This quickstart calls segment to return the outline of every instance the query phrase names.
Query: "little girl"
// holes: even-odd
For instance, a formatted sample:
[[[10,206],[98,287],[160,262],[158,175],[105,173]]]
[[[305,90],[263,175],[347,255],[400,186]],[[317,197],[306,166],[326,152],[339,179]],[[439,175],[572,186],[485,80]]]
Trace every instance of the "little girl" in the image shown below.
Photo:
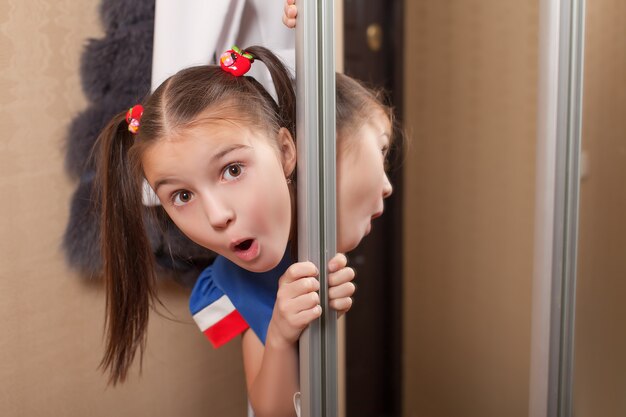
[[[311,321],[304,322],[296,327],[297,331],[291,339],[291,346],[281,355],[281,371],[270,378],[258,377],[261,363],[267,363],[274,348],[267,348],[266,337],[272,341],[271,330],[280,322],[275,314],[283,306],[290,308],[289,283],[289,267],[292,263],[288,250],[279,265],[270,271],[263,273],[249,272],[221,256],[199,276],[191,296],[190,309],[197,324],[214,346],[218,347],[243,332],[243,350],[249,395],[259,417],[260,402],[267,407],[268,415],[279,415],[275,408],[279,397],[288,409],[291,405],[291,395],[297,390],[296,343],[301,330]],[[354,80],[341,74],[337,74],[338,174],[338,248],[342,253],[353,249],[369,231],[371,220],[383,213],[382,199],[391,194],[391,187],[384,172],[383,161],[389,144],[390,132],[390,115],[375,95]],[[354,286],[350,281],[355,277],[351,268],[343,268],[342,272],[330,275],[330,304],[340,315],[351,308]],[[339,254],[331,263],[330,270],[345,266],[346,258]],[[319,287],[316,279],[310,281],[312,300],[319,302],[315,292]]]
[[[265,333],[242,329],[244,360],[249,397],[257,415],[293,415],[291,396],[298,390],[296,342],[302,330],[320,315],[317,270],[309,261],[291,264],[285,254],[293,218],[293,178],[296,156],[293,138],[295,106],[294,94],[289,74],[272,53],[262,47],[253,47],[244,52],[235,48],[222,56],[222,66],[200,66],[181,71],[164,82],[144,103],[116,116],[103,131],[98,141],[100,154],[98,177],[101,184],[103,253],[107,286],[107,347],[103,361],[104,368],[110,370],[112,383],[123,381],[138,348],[143,351],[149,310],[156,300],[153,259],[141,216],[141,185],[144,177],[161,200],[164,209],[181,230],[194,241],[220,254],[212,272],[226,265],[223,282],[229,283],[229,271],[241,270],[262,274],[279,272],[275,303]],[[374,96],[354,81],[340,77],[338,81],[338,137],[342,138],[338,148],[338,247],[340,251],[352,250],[369,230],[371,220],[382,213],[382,200],[392,192],[384,172],[383,163],[391,135],[389,114]],[[346,264],[345,256],[339,254],[329,262],[330,305],[342,313],[350,308],[354,273]],[[269,69],[277,92],[278,104],[254,78],[241,76],[253,61],[262,61]],[[251,319],[240,311],[246,325]]]

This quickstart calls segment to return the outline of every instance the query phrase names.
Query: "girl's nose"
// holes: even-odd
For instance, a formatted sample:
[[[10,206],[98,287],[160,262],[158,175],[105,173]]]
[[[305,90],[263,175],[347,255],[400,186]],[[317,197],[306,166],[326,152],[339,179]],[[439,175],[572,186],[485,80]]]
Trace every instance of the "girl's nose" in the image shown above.
[[[384,174],[383,193],[383,198],[387,198],[388,197],[392,194],[393,188],[386,174]]]
[[[221,201],[218,199],[208,197],[204,199],[204,206],[205,214],[211,226],[216,229],[221,229],[225,228],[235,219],[235,215],[234,211]]]

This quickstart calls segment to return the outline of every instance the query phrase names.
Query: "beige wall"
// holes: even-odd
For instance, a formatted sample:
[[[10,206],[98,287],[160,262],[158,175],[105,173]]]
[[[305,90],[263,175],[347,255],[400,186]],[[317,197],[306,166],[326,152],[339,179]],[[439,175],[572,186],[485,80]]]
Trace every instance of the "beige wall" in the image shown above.
[[[102,353],[103,293],[99,282],[87,282],[66,267],[59,249],[68,214],[69,203],[75,184],[68,180],[63,170],[63,140],[70,119],[86,106],[77,72],[81,49],[87,37],[102,37],[97,14],[97,0],[17,1],[0,1],[0,123],[2,134],[0,145],[0,318],[0,416],[206,416],[244,416],[246,408],[245,390],[239,344],[235,342],[215,352],[193,325],[187,311],[188,291],[171,284],[162,286],[160,293],[166,306],[180,322],[169,320],[153,315],[142,378],[135,371],[128,384],[106,389],[105,378],[96,370]]]
[[[538,8],[537,1],[491,0],[446,2],[415,0],[405,2],[405,83],[406,89],[405,116],[412,141],[405,166],[405,192],[404,399],[404,415],[419,417],[526,417],[528,413],[530,338],[530,315],[534,214]]]
[[[623,0],[599,0],[586,2],[586,20],[582,146],[587,156],[588,174],[581,184],[579,246],[576,306],[574,392],[574,417],[622,417],[626,415],[626,247],[626,122],[624,115],[626,107],[626,5]]]

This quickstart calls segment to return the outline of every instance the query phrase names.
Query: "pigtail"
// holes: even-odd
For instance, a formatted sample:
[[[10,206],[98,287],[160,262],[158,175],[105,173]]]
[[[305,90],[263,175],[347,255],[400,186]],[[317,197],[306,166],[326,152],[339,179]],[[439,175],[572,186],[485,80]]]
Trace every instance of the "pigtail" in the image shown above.
[[[295,139],[296,113],[296,97],[292,77],[281,60],[276,55],[266,48],[259,46],[251,46],[245,50],[250,53],[258,60],[264,63],[268,69],[275,87],[278,100],[278,108],[282,126],[286,127]]]
[[[101,249],[104,266],[104,276],[106,291],[106,348],[100,367],[111,374],[109,382],[113,384],[124,381],[138,348],[140,352],[140,364],[145,346],[147,327],[150,309],[156,298],[154,260],[143,222],[141,196],[141,177],[139,167],[129,157],[129,151],[135,140],[134,135],[129,132],[125,119],[125,113],[119,113],[108,125],[99,136],[97,143],[99,154],[99,160],[97,173],[99,198],[101,205]]]

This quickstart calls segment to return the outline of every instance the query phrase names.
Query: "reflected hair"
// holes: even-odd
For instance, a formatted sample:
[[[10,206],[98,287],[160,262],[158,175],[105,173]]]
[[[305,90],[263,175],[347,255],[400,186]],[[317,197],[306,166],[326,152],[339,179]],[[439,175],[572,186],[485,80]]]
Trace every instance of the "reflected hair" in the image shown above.
[[[394,109],[390,104],[389,95],[381,88],[370,88],[360,81],[343,74],[337,72],[336,77],[336,120],[338,145],[349,146],[355,138],[354,133],[371,120],[372,115],[379,111],[388,119],[391,129],[390,146],[402,146],[404,135],[395,115]]]

